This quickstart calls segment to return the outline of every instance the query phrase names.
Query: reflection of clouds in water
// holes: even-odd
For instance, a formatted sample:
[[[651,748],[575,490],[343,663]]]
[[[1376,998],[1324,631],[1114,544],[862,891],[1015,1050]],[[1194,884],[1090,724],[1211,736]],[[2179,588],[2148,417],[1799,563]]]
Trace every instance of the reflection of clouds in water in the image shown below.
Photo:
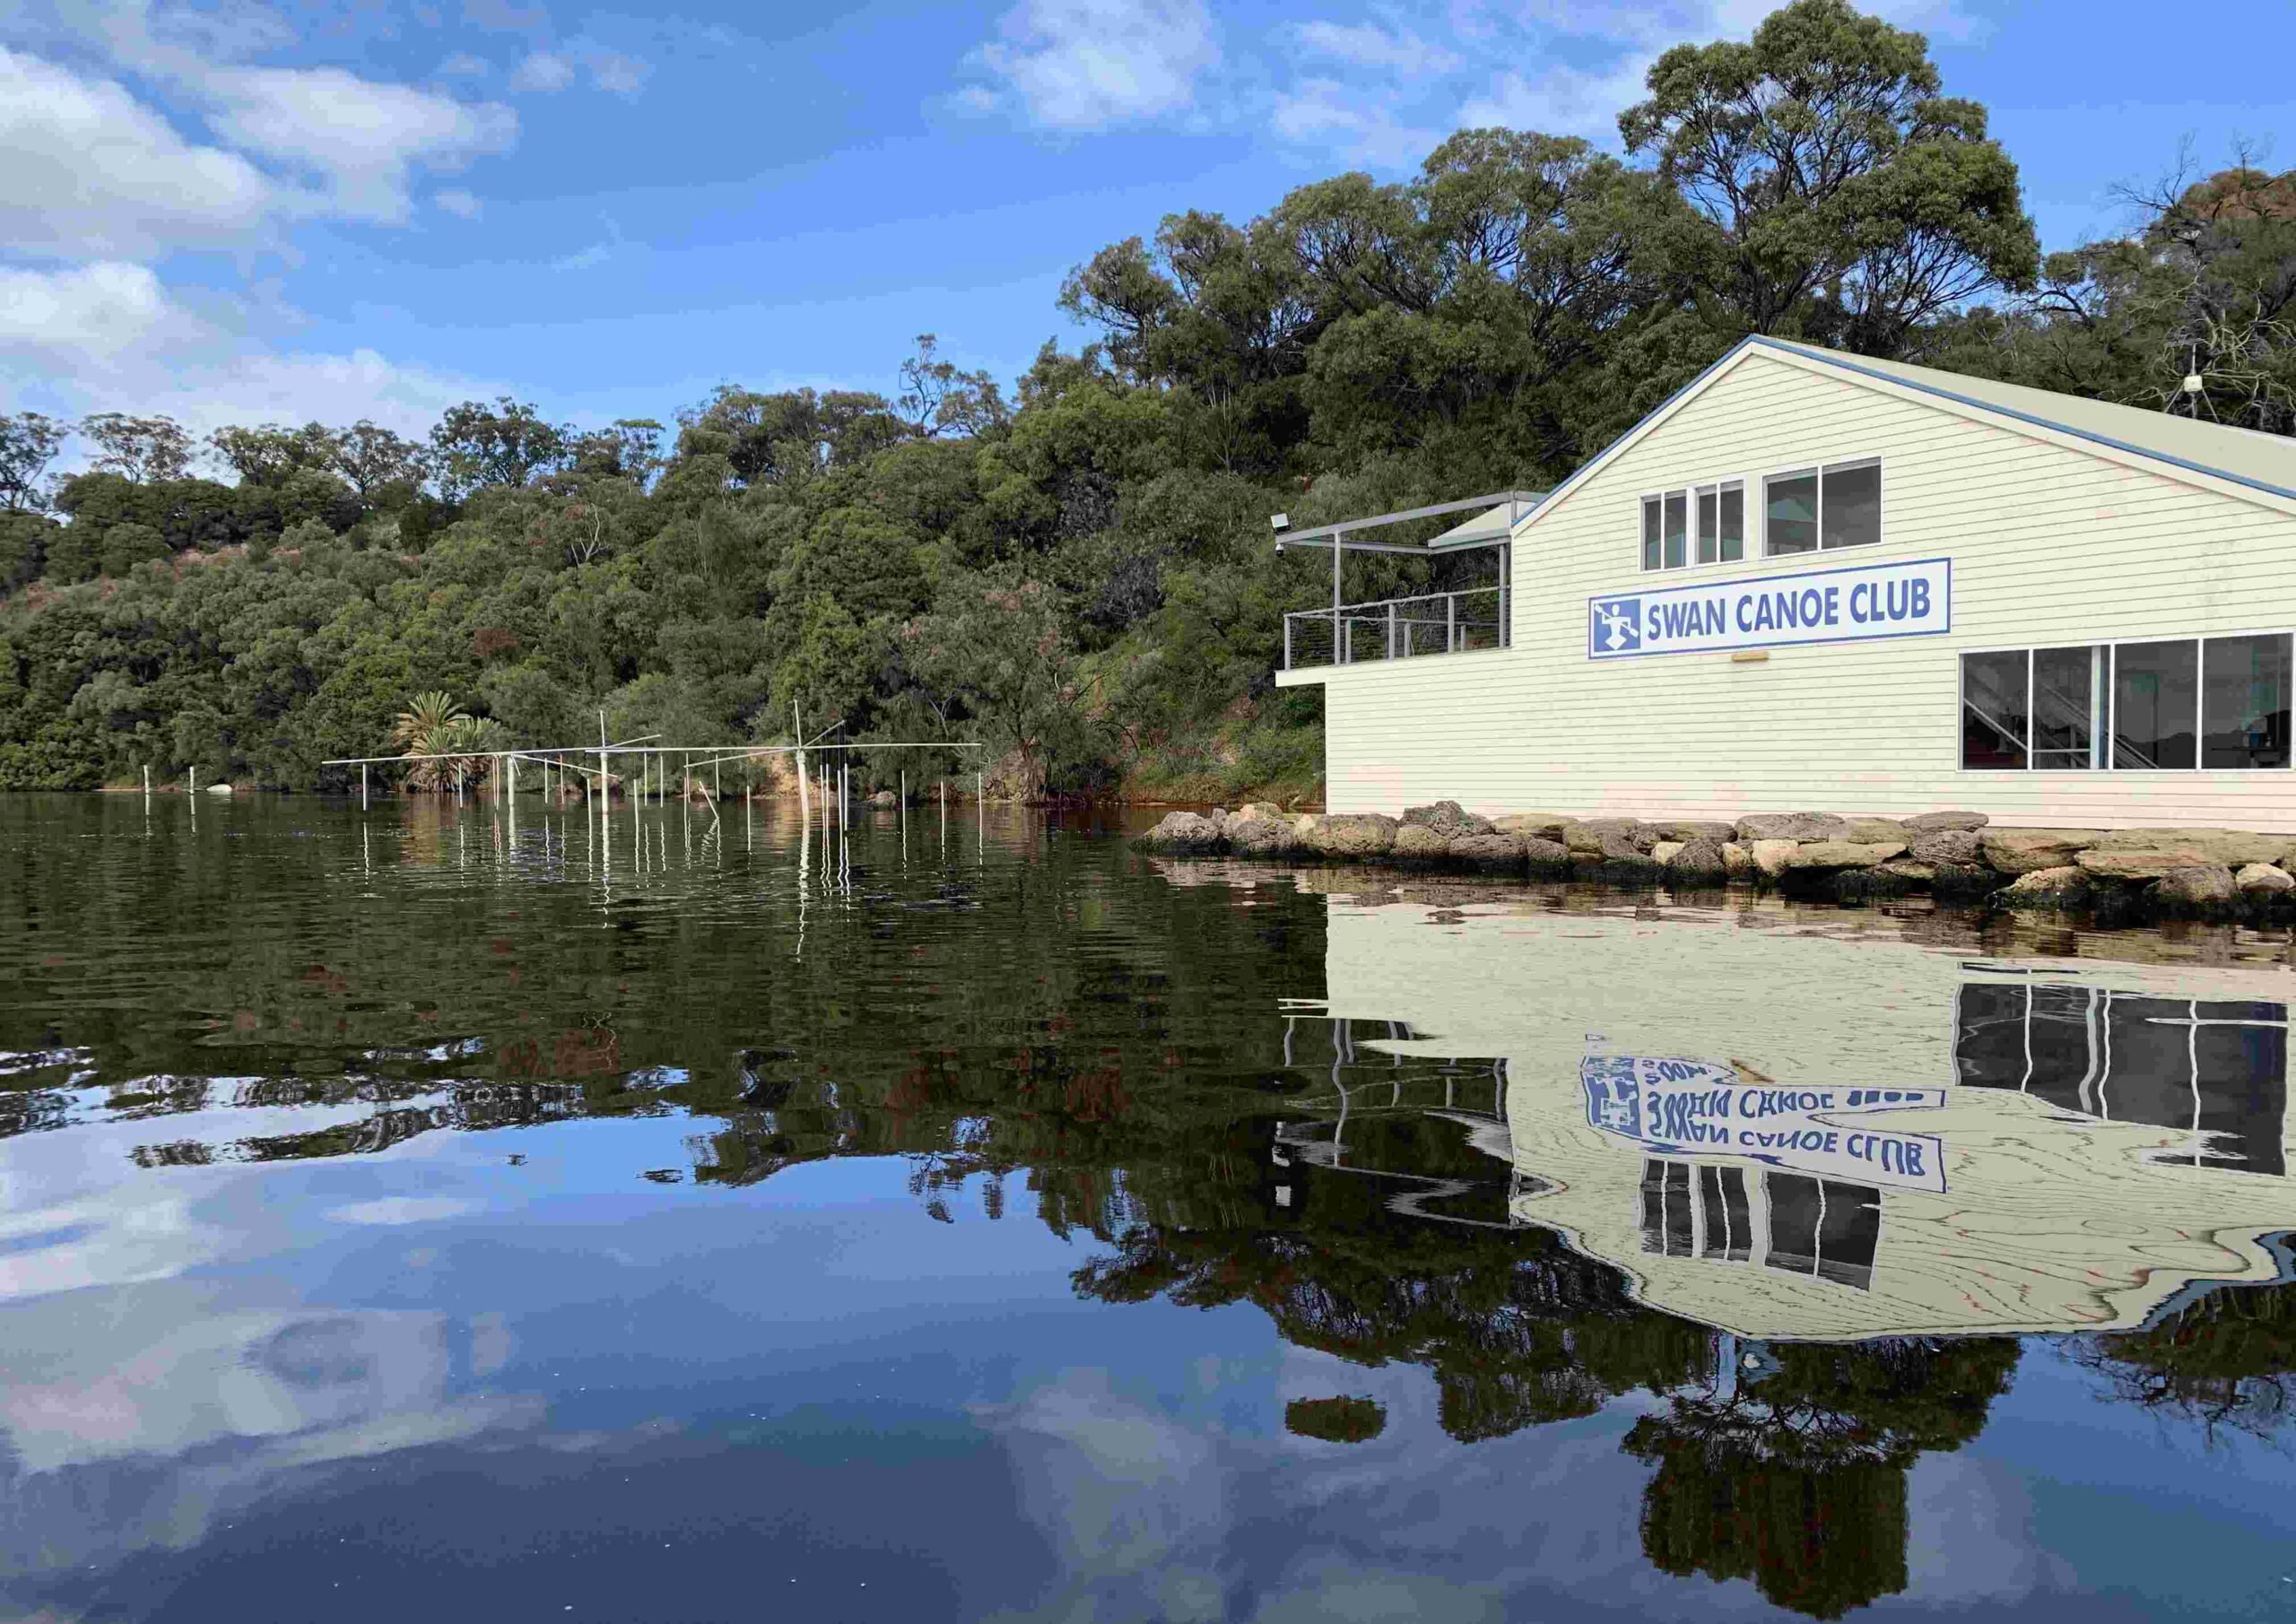
[[[1644,1470],[1618,1451],[1631,1410],[1465,1447],[1440,1435],[1430,1374],[1413,1367],[1362,1368],[1312,1351],[1284,1348],[1260,1373],[1262,1401],[1347,1393],[1375,1397],[1392,1417],[1381,1437],[1358,1445],[1332,1445],[1277,1431],[1245,1433],[1115,1389],[1102,1370],[1076,1370],[976,1418],[1007,1450],[1022,1512],[1047,1541],[1064,1573],[1055,1594],[1005,1619],[1163,1618],[1181,1620],[1239,1616],[1259,1620],[1423,1620],[1461,1624],[1508,1617],[1507,1597],[1521,1593],[1639,1588],[1650,1570],[1640,1551],[1637,1521]],[[1245,1378],[1232,1366],[1209,1374],[1198,1364],[1199,1385],[1233,1391]]]
[[[0,1425],[7,1435],[0,1499],[0,1571],[45,1571],[197,1541],[220,1515],[274,1487],[282,1473],[507,1429],[532,1430],[544,1419],[540,1397],[456,1394],[451,1323],[437,1314],[411,1311],[335,1312],[235,1304],[208,1284],[175,1282],[22,1304],[9,1311],[9,1382],[0,1388]],[[487,1357],[500,1364],[506,1333],[491,1326]],[[91,1318],[106,1327],[100,1341],[86,1335]]]
[[[324,1216],[335,1221],[364,1225],[405,1225],[462,1217],[483,1210],[478,1202],[442,1197],[387,1197],[339,1206],[329,1210]]]
[[[1914,1464],[1908,1482],[1909,1535],[1907,1559],[1912,1590],[1924,1600],[1962,1604],[2015,1602],[2050,1590],[2079,1591],[2078,1578],[2064,1558],[2039,1544],[2033,1531],[2033,1511],[2028,1481],[1996,1461],[1966,1454],[1928,1454]]]

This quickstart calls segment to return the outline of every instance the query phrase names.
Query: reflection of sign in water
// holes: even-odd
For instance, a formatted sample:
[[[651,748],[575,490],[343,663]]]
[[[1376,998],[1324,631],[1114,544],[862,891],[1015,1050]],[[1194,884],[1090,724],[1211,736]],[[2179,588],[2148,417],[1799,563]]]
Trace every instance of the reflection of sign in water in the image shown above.
[[[1590,1124],[1600,1130],[1660,1155],[1710,1154],[1737,1157],[1828,1177],[1848,1177],[1868,1185],[1941,1192],[1945,1188],[1942,1143],[1935,1135],[1905,1133],[1857,1119],[1867,1114],[1941,1107],[1944,1090],[1935,1089],[1842,1087],[1796,1088],[1750,1082],[1732,1067],[1691,1059],[1590,1055],[1579,1067]]]

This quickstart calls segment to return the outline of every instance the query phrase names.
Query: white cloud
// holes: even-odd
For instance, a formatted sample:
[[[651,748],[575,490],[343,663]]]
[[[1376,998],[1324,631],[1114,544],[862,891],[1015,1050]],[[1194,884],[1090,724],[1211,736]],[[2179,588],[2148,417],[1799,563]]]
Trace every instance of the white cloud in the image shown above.
[[[1410,76],[1448,74],[1464,65],[1464,59],[1457,52],[1431,42],[1407,28],[1388,29],[1375,23],[1342,24],[1323,19],[1300,24],[1296,31],[1300,43],[1312,52],[1363,66]]]
[[[107,262],[60,270],[0,269],[0,397],[21,397],[69,416],[106,410],[168,413],[199,433],[230,423],[353,420],[362,416],[407,433],[422,433],[452,404],[495,392],[475,381],[394,363],[370,348],[335,352],[283,350],[247,329],[241,310],[227,300],[202,310],[170,294],[147,266]]]
[[[1392,93],[1358,89],[1327,78],[1309,79],[1277,94],[1273,122],[1274,129],[1287,141],[1330,152],[1344,161],[1377,168],[1399,169],[1414,167],[1442,138],[1442,131],[1402,122]]]
[[[616,52],[601,50],[589,53],[584,59],[591,73],[593,83],[597,89],[617,95],[634,96],[642,89],[650,72],[648,64]]]
[[[237,153],[192,143],[115,82],[83,78],[47,60],[0,48],[0,240],[18,255],[55,258],[156,256],[179,248],[208,248],[247,243],[264,236],[273,216],[295,202],[278,184]]]
[[[601,242],[589,245],[581,249],[550,262],[552,270],[563,272],[588,270],[604,263],[612,256],[613,247],[608,243]]]
[[[1187,111],[1193,106],[1197,78],[1220,59],[1212,19],[1202,0],[1025,0],[1000,20],[1000,38],[981,48],[977,60],[1005,87],[1032,123],[1057,129],[1084,130]]]
[[[474,220],[483,213],[482,201],[469,191],[459,188],[450,188],[435,193],[433,201],[440,208],[465,220]]]
[[[483,59],[468,52],[457,51],[449,56],[440,63],[437,72],[441,77],[483,78],[490,71],[489,65]]]
[[[1533,77],[1510,68],[1460,106],[1456,122],[1463,128],[1498,126],[1558,135],[1577,135],[1599,143],[1616,142],[1618,113],[1647,96],[1645,78],[1653,57],[1636,53],[1601,71],[1590,72],[1567,66],[1548,67]]]
[[[538,50],[531,53],[517,65],[510,78],[510,89],[519,91],[550,93],[563,90],[573,83],[576,73],[575,65],[565,56],[550,51]]]
[[[414,169],[457,170],[478,156],[507,151],[517,136],[517,115],[499,103],[468,103],[414,87],[365,80],[336,67],[231,69],[207,74],[198,90],[216,105],[210,122],[221,136],[240,148],[317,176],[334,211],[348,217],[382,222],[402,222],[412,213],[411,177]]]
[[[446,1197],[391,1196],[343,1205],[327,1211],[325,1215],[333,1220],[357,1225],[397,1226],[451,1219],[483,1210],[480,1202]]]

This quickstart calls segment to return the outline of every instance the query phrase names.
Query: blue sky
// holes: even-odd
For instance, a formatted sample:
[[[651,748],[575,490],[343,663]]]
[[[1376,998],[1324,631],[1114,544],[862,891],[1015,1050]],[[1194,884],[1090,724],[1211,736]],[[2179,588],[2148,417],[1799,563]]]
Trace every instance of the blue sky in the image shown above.
[[[1006,6],[692,4],[651,16],[535,0],[359,0],[265,7],[146,0],[17,0],[0,22],[0,410],[167,410],[202,430],[226,421],[373,419],[418,431],[451,402],[509,390],[570,421],[674,413],[719,382],[888,387],[914,334],[935,331],[950,359],[1012,376],[1047,338],[1083,340],[1054,305],[1062,274],[1095,250],[1188,206],[1248,218],[1302,182],[1354,167],[1396,178],[1460,124],[1502,123],[1616,142],[1614,122],[1652,56],[1675,41],[1745,36],[1770,6],[1744,0],[1648,0],[1642,4],[1205,4],[1199,0],[1026,0]],[[1929,33],[1948,91],[1987,104],[2050,248],[2115,231],[2126,220],[2109,188],[2157,178],[2188,138],[2202,163],[2296,121],[2296,8],[2190,0],[2169,13],[2129,0],[1884,0],[1873,10]]]

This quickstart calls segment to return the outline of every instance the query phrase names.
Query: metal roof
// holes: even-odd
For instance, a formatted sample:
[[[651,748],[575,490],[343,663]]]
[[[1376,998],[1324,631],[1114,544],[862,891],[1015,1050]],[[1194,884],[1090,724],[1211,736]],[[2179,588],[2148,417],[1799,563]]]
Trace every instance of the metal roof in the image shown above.
[[[1278,531],[1274,539],[1278,551],[1292,546],[1317,547],[1336,544],[1343,549],[1422,554],[1504,542],[1545,497],[1545,492],[1504,491],[1330,524],[1302,531]],[[1358,532],[1472,509],[1473,516],[1420,545],[1349,540]]]

